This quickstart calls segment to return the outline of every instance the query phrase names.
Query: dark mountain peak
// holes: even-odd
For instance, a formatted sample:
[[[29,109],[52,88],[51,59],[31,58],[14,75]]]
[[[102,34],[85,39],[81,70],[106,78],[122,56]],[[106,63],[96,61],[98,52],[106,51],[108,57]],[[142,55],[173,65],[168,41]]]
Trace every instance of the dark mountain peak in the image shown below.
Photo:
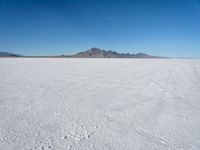
[[[89,51],[95,52],[99,52],[104,51],[98,48],[94,47],[95,48],[91,48]]]
[[[94,47],[89,50],[84,51],[71,56],[69,57],[82,58],[160,58],[162,57],[152,56],[141,52],[136,54],[124,53],[119,53],[115,51],[109,50],[108,51],[98,48]]]
[[[92,54],[99,54],[104,53],[104,50],[97,48],[91,48],[90,50],[84,51],[89,53]]]

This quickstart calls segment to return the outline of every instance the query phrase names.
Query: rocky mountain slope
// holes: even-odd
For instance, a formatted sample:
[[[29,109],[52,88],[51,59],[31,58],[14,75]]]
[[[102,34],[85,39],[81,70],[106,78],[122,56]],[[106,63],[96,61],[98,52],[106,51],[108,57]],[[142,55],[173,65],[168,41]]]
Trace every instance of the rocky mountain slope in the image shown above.
[[[132,54],[126,53],[127,54],[123,53],[120,53],[113,51],[110,50],[108,51],[97,48],[92,48],[89,50],[85,50],[87,51],[80,52],[74,55],[69,56],[69,57],[78,58],[161,58],[163,57],[153,56],[143,53]]]
[[[20,57],[21,55],[11,53],[7,52],[0,52],[0,57]]]

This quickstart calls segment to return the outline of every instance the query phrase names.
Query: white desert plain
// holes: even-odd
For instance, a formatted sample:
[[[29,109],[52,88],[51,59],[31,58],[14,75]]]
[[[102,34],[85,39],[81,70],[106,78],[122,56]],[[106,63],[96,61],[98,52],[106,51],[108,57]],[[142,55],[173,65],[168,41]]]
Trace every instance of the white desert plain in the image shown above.
[[[196,59],[102,59],[56,58],[2,58],[0,61],[0,150],[104,150],[200,150],[200,60]]]

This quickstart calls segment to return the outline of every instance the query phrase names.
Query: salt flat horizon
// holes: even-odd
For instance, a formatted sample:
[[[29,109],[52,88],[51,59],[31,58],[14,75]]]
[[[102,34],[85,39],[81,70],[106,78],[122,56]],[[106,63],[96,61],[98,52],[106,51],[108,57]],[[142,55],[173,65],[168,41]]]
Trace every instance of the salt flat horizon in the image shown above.
[[[121,59],[111,58],[107,59],[73,58],[0,58],[0,150],[22,150],[51,149],[60,150],[95,149],[108,150],[113,149],[118,150],[145,149],[152,150],[156,149],[163,150],[191,149],[196,150],[200,150],[200,118],[199,120],[200,112],[200,59]]]

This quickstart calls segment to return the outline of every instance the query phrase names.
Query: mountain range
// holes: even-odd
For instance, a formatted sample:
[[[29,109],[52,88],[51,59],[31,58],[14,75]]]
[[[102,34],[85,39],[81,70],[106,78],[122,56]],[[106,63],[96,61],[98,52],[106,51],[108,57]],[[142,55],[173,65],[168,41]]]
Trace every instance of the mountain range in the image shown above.
[[[153,56],[143,53],[132,54],[126,53],[119,53],[115,51],[108,50],[108,51],[97,48],[90,48],[92,49],[81,52],[77,53],[78,54],[68,56],[68,57],[77,58],[162,58],[164,57]]]
[[[153,56],[143,53],[132,54],[126,53],[119,53],[115,51],[99,49],[100,48],[91,48],[91,49],[84,51],[78,53],[73,55],[66,55],[50,56],[24,56],[7,52],[0,52],[0,57],[32,57],[50,57],[51,59],[51,57],[55,58],[53,57],[60,58],[58,57],[75,58],[167,58],[165,57]]]
[[[6,52],[0,52],[0,57],[20,57],[22,56],[17,54]]]

